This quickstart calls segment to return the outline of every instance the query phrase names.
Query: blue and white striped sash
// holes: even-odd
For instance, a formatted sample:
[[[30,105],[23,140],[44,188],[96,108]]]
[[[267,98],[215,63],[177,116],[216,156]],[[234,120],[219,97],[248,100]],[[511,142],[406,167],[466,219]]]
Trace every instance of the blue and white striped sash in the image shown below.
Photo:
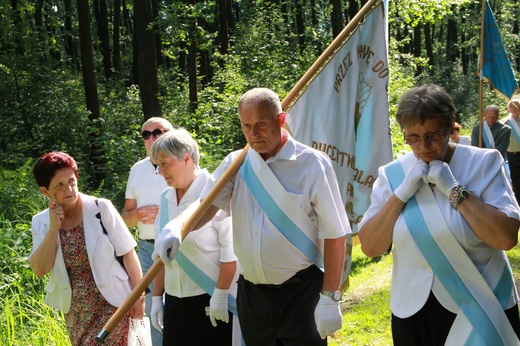
[[[494,138],[493,136],[490,128],[486,121],[483,121],[482,126],[483,131],[482,132],[484,144],[485,144],[486,148],[493,149],[495,148]]]
[[[511,131],[513,134],[518,143],[520,143],[520,128],[517,123],[514,119],[510,113],[507,120],[507,124],[511,127]]]
[[[248,152],[240,171],[241,176],[269,219],[280,232],[313,263],[320,268],[324,268],[322,249],[314,241],[318,232],[316,225],[311,221],[309,217],[296,201],[289,195],[263,159],[251,148]]]
[[[460,310],[447,338],[446,345],[518,345],[519,342],[504,311],[510,297],[513,287],[512,275],[511,270],[506,261],[500,261],[501,252],[497,251],[497,256],[492,257],[492,261],[498,261],[502,266],[502,271],[487,276],[495,275],[495,279],[488,283],[472,262],[467,254],[450,231],[434,196],[428,185],[423,185],[418,191],[414,197],[409,200],[403,209],[402,214],[410,235],[440,282],[458,306]],[[386,166],[385,170],[393,190],[399,186],[405,177],[405,172],[399,161],[395,161]],[[492,268],[496,271],[496,265]],[[490,284],[494,286],[492,291]]]
[[[181,247],[175,257],[175,259],[186,274],[200,287],[209,295],[213,295],[220,269],[214,262],[209,259],[202,253],[188,242],[183,242]],[[160,229],[162,230],[169,221],[175,219],[169,217],[169,213],[168,202],[166,198],[166,194],[171,189],[166,189],[161,195],[160,216]],[[236,296],[235,290],[230,290],[228,297],[228,310],[232,312],[235,316],[237,315]]]

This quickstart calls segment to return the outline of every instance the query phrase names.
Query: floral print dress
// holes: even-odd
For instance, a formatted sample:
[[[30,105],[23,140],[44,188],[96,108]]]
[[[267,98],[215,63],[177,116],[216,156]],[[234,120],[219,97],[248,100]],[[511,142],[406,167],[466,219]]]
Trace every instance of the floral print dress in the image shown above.
[[[66,325],[72,345],[98,345],[95,338],[103,328],[105,324],[117,309],[106,301],[97,287],[93,276],[86,248],[84,229],[82,223],[70,229],[64,230],[60,229],[60,238],[65,264],[68,273],[72,292],[70,311],[65,315]],[[128,345],[129,322],[130,318],[127,314],[105,341],[105,345]]]

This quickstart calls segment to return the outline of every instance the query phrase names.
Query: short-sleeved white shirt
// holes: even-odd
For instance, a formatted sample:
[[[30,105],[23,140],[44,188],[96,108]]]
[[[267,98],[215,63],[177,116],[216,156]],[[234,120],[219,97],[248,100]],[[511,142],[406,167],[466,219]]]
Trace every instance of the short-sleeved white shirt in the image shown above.
[[[236,258],[233,251],[231,220],[224,211],[220,211],[212,220],[198,230],[190,232],[182,242],[180,249],[182,251],[183,247],[189,244],[195,247],[209,259],[219,267],[221,262],[235,262]],[[203,289],[194,282],[181,268],[177,261],[173,259],[171,268],[165,268],[165,290],[169,295],[182,298],[187,297],[194,296],[206,293]],[[168,190],[165,197],[168,202],[168,208],[170,220],[174,218],[181,213],[191,204],[199,199],[200,194],[210,175],[205,169],[198,170],[198,174],[178,204],[177,200],[176,189],[171,186]],[[154,225],[157,236],[160,232],[160,218],[158,217]]]
[[[238,271],[249,281],[255,284],[281,284],[290,278],[299,271],[309,266],[313,263],[280,233],[265,214],[238,172],[226,185],[213,204],[222,210],[231,211],[233,223],[233,239],[235,253],[238,259]],[[321,152],[297,142],[288,133],[288,140],[278,153],[270,158],[266,162],[283,187],[299,204],[319,230],[313,241],[323,249],[323,239],[334,239],[352,233],[340,194],[337,179],[328,156]],[[201,198],[205,197],[240,152],[236,151],[228,155],[214,173],[201,194]]]
[[[166,182],[152,163],[149,157],[136,162],[131,169],[127,183],[125,195],[125,199],[133,199],[137,201],[137,208],[148,205],[159,205],[160,197],[161,194],[168,186]],[[154,239],[154,224],[144,224],[139,221],[137,225],[139,232],[139,237],[142,239]]]

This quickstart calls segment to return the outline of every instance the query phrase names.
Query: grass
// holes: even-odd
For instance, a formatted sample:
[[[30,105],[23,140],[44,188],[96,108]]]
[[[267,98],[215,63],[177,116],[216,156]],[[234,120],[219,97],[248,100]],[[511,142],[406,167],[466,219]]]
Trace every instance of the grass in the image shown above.
[[[0,219],[0,327],[0,345],[70,345],[67,334],[62,313],[43,303],[44,295],[43,280],[34,275],[28,265],[26,259],[31,246],[29,225],[20,222],[15,225],[8,221]]]
[[[386,345],[392,345],[390,320],[391,314],[389,303],[390,298],[389,291],[391,280],[392,257],[388,255],[371,259],[364,256],[359,246],[355,246],[352,252],[353,264],[350,281],[350,286],[341,305],[343,316],[343,327],[338,333],[338,337],[334,339],[329,339],[329,345],[336,346]],[[516,286],[520,288],[520,243],[507,252],[511,265]]]
[[[345,295],[341,305],[343,316],[343,327],[338,333],[337,338],[330,338],[328,344],[333,346],[340,345],[392,345],[390,323],[389,290],[390,286],[392,258],[388,255],[371,259],[361,252],[360,246],[355,246],[352,251],[352,267],[350,279],[350,286]]]

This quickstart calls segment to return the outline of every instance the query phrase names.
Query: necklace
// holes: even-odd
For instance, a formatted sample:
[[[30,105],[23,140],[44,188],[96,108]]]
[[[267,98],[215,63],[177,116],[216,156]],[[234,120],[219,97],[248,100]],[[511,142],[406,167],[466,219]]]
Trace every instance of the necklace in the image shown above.
[[[71,221],[66,223],[62,221],[62,229],[66,231],[66,236],[69,237],[71,233],[71,229],[73,228],[74,224],[74,220],[75,216],[73,215],[70,220]]]

